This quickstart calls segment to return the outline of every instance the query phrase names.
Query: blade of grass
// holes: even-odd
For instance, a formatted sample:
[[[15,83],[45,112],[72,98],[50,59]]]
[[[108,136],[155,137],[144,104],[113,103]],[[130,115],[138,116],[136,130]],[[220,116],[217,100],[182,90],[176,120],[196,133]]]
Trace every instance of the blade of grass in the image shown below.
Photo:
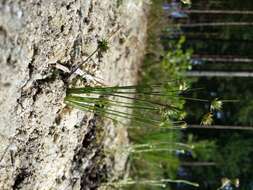
[[[106,110],[92,106],[88,104],[72,101],[70,101],[68,100],[69,104],[71,102],[72,104],[72,106],[80,108],[84,107],[86,112],[88,108],[89,111],[93,111],[112,115],[127,119],[132,120],[130,119],[134,119],[140,121],[144,123],[156,124],[160,122],[160,121],[152,119],[148,119],[140,118],[138,116],[131,114],[129,114],[125,112],[116,111],[111,109],[106,109]],[[128,117],[129,116],[131,117]]]

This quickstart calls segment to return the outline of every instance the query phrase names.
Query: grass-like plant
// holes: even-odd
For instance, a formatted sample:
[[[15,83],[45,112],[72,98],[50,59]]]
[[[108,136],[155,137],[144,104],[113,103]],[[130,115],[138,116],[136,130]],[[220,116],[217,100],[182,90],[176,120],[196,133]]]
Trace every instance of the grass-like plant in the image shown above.
[[[194,89],[166,90],[166,84],[162,85],[139,85],[104,87],[94,87],[72,88],[68,89],[65,101],[66,103],[79,109],[86,111],[95,112],[107,118],[120,122],[123,120],[118,118],[128,119],[139,123],[143,123],[150,125],[160,126],[167,122],[171,124],[184,123],[181,121],[173,121],[173,117],[181,115],[179,118],[183,119],[184,115],[183,109],[169,101],[171,98],[176,97],[185,101],[191,101],[210,102],[210,113],[204,116],[202,124],[210,124],[211,117],[210,116],[212,111],[216,109],[220,109],[222,105],[222,101],[216,99],[212,101],[191,98],[186,96],[185,94]],[[132,111],[133,110],[139,110],[138,113]],[[125,111],[129,108],[131,111]]]
[[[181,38],[179,42],[170,46],[171,50],[163,56],[162,61],[158,60],[154,64],[153,59],[148,58],[149,62],[143,66],[144,71],[142,77],[142,81],[139,85],[119,86],[104,87],[98,86],[93,87],[71,88],[67,90],[67,95],[64,101],[69,105],[81,110],[96,113],[103,117],[108,118],[128,128],[131,144],[124,147],[116,147],[118,152],[120,150],[129,154],[129,158],[131,165],[130,176],[134,178],[113,182],[104,183],[103,186],[122,187],[134,186],[133,187],[147,186],[165,187],[169,183],[184,183],[190,185],[197,186],[197,184],[184,180],[176,180],[176,173],[179,165],[179,161],[175,153],[183,154],[194,151],[191,144],[179,143],[181,138],[181,133],[174,129],[179,129],[187,127],[186,123],[183,121],[186,114],[184,110],[184,101],[196,101],[210,104],[210,109],[208,113],[204,115],[201,124],[206,125],[211,124],[214,111],[222,108],[222,101],[218,99],[213,100],[197,99],[190,97],[188,93],[191,91],[200,89],[189,89],[182,74],[184,71],[190,68],[191,50],[183,51],[182,45],[186,38]],[[101,43],[101,47],[94,51],[94,55],[100,49],[103,53],[103,45],[107,51],[108,44]],[[110,153],[116,150],[106,150]],[[162,82],[159,84],[153,84],[158,81]],[[147,179],[155,179],[153,180],[145,180]]]
[[[78,70],[76,69],[78,69],[83,65],[86,63],[97,53],[100,58],[101,54],[107,52],[109,48],[109,44],[108,46],[109,43],[107,39],[101,39],[103,40],[99,40],[98,43],[97,48],[83,61],[76,65],[72,68],[70,74],[69,72],[69,77],[72,77],[70,76]]]
[[[191,152],[194,148],[194,146],[189,144],[172,142],[164,141],[166,142],[158,142],[142,144],[132,144],[124,146],[119,146],[115,147],[112,149],[107,150],[108,152],[121,151],[126,153],[129,154],[148,153],[151,152],[179,152],[183,154],[188,151]]]
[[[161,90],[161,85],[153,85],[151,86],[126,86],[104,87],[92,87],[76,88],[68,89],[67,94],[65,101],[68,104],[80,109],[87,111],[92,111],[100,114],[115,121],[120,121],[116,118],[123,118],[137,121],[138,122],[154,125],[160,124],[160,121],[165,119],[165,115],[166,111],[171,110],[176,112],[181,110],[175,106],[172,105],[165,102],[161,102],[153,100],[149,97],[162,96],[169,96]],[[159,114],[161,117],[148,118],[142,117],[134,113],[125,111],[121,111],[120,112],[121,108],[126,109],[137,109],[146,112]],[[178,94],[178,91],[173,91],[174,95]],[[133,101],[135,102],[133,105]]]
[[[175,83],[179,81],[172,81],[165,84],[151,85],[133,85],[125,86],[103,87],[94,87],[72,88],[68,89],[65,101],[67,104],[84,111],[93,112],[98,114],[103,117],[108,118],[116,122],[124,125],[128,128],[131,141],[136,143],[123,147],[117,147],[117,151],[121,150],[129,155],[133,165],[131,174],[137,175],[142,178],[147,177],[147,179],[154,179],[155,175],[149,175],[153,172],[156,172],[157,176],[161,176],[159,169],[159,163],[166,164],[166,167],[171,167],[174,171],[178,164],[176,160],[176,154],[182,154],[193,151],[193,147],[189,144],[179,143],[178,134],[170,131],[165,132],[160,130],[180,129],[185,127],[186,123],[182,120],[175,120],[175,118],[179,118],[183,119],[184,112],[181,106],[175,105],[168,100],[175,98],[175,97],[184,101],[189,101],[210,102],[210,115],[214,110],[221,109],[223,101],[216,99],[212,101],[201,99],[195,99],[187,96],[188,92],[199,89],[189,89],[181,87],[177,89],[168,90],[168,83]],[[159,184],[164,186],[166,181],[156,180],[144,180],[140,182],[139,180],[128,180],[112,183],[108,183],[109,186],[113,185],[117,187],[132,185],[149,185],[153,186]],[[191,184],[191,182],[180,180],[174,180],[175,176],[167,180],[167,182],[177,182]],[[145,168],[147,163],[152,165],[153,171],[146,171]],[[132,121],[129,128],[129,123],[124,123],[124,120]],[[202,124],[209,124],[211,121],[207,121]],[[106,150],[110,153],[116,150]],[[140,168],[135,171],[135,167]],[[207,120],[204,116],[203,121]],[[138,170],[143,167],[142,171]]]
[[[120,188],[133,185],[153,186],[159,187],[166,188],[167,184],[170,183],[181,183],[196,187],[200,186],[199,185],[199,184],[185,180],[179,180],[167,179],[163,179],[145,180],[137,180],[129,179],[125,179],[120,181],[114,182],[110,182],[103,184],[102,183],[102,187],[111,187],[109,186],[116,188]]]

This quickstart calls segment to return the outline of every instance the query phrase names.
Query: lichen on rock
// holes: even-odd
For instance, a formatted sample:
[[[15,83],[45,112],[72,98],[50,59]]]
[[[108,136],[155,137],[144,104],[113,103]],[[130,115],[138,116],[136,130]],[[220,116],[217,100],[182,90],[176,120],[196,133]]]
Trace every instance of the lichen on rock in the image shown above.
[[[2,157],[0,165],[0,190],[21,189],[27,190],[70,189],[96,189],[108,173],[116,179],[118,173],[123,173],[127,156],[115,155],[113,167],[109,167],[103,161],[106,157],[102,149],[109,144],[127,143],[127,132],[123,127],[116,128],[111,121],[102,121],[106,136],[104,141],[99,141],[96,118],[93,114],[66,107],[64,99],[68,85],[65,79],[67,74],[55,67],[56,63],[70,69],[81,62],[95,49],[99,40],[112,36],[109,42],[110,50],[101,57],[94,56],[91,61],[84,64],[82,69],[91,75],[102,79],[105,85],[123,85],[136,83],[137,69],[144,52],[146,32],[146,2],[139,0],[123,0],[119,5],[117,1],[105,0],[30,0],[26,1],[16,0],[0,1],[0,129],[0,159]]]

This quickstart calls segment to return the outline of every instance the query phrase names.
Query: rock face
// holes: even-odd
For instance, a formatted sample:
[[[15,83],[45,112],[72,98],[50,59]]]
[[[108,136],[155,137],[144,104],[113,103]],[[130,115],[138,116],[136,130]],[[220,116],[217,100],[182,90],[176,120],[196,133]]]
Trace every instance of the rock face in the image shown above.
[[[68,84],[65,79],[67,75],[62,67],[70,69],[75,65],[82,62],[96,49],[98,40],[108,39],[110,48],[102,57],[95,55],[92,59],[84,64],[82,70],[88,74],[84,76],[93,76],[100,79],[106,85],[132,84],[136,82],[136,77],[138,66],[143,55],[146,32],[146,10],[147,4],[141,0],[29,0],[25,1],[19,0],[0,0],[0,190],[16,189],[31,190],[44,190],[97,189],[101,181],[108,175],[116,179],[118,174],[123,173],[127,156],[123,156],[119,154],[111,155],[115,163],[104,163],[103,143],[107,146],[112,146],[116,144],[127,143],[127,134],[124,128],[115,128],[110,121],[104,121],[105,136],[103,140],[99,142],[96,118],[91,114],[66,107],[64,100]],[[91,84],[95,81],[88,77],[87,84]]]

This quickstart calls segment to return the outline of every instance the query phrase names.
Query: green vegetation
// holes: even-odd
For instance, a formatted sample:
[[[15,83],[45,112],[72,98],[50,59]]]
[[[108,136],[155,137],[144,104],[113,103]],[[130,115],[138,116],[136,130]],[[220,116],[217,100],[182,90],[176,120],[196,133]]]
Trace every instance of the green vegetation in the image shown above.
[[[108,117],[117,122],[117,119],[112,116],[122,117],[126,119],[130,119],[134,121],[143,123],[151,125],[157,125],[162,122],[166,122],[168,113],[180,112],[181,108],[173,105],[167,102],[164,102],[152,100],[154,96],[155,98],[160,97],[166,97],[179,96],[179,93],[185,92],[182,90],[174,91],[164,91],[161,89],[162,85],[141,85],[139,86],[135,86],[95,87],[72,88],[67,91],[67,97],[65,98],[65,102],[86,111],[92,111],[100,113],[103,113],[105,117]],[[136,109],[140,111],[140,114],[131,113],[120,111],[120,108]],[[152,115],[156,115],[156,117],[142,117],[143,112],[148,113]],[[136,101],[133,106],[132,101]]]
[[[167,182],[171,181],[189,184],[195,184],[193,183],[176,179],[176,175],[179,164],[179,160],[178,155],[190,152],[196,156],[201,147],[207,145],[208,142],[197,143],[192,141],[184,143],[180,143],[181,139],[181,132],[178,130],[187,126],[183,120],[186,114],[183,108],[185,101],[189,101],[210,102],[210,112],[221,108],[222,102],[217,99],[211,101],[200,99],[195,99],[187,96],[187,93],[194,89],[188,89],[182,73],[189,67],[190,51],[185,52],[180,48],[185,39],[183,37],[180,41],[172,46],[172,50],[166,54],[160,64],[158,64],[148,73],[150,70],[145,73],[143,82],[136,86],[95,87],[73,88],[68,89],[65,101],[68,104],[84,111],[91,111],[99,114],[104,117],[111,119],[119,124],[127,125],[122,122],[122,118],[132,121],[129,130],[129,134],[132,145],[123,149],[130,154],[131,169],[130,172],[132,179],[124,182],[112,182],[112,184],[119,184],[122,186],[137,186],[136,188],[154,189],[160,187],[151,185],[159,181]],[[165,72],[161,76],[161,84],[154,85],[148,84],[154,82],[151,76],[155,70],[158,72],[161,70]],[[132,109],[132,111],[121,111],[125,109]],[[194,147],[197,146],[196,153]]]
[[[240,181],[243,190],[251,190],[253,164],[252,166],[253,149],[252,132],[235,130],[229,132],[225,130],[216,130],[209,127],[209,131],[191,128],[187,129],[186,123],[193,124],[210,125],[214,123],[221,126],[225,125],[240,126],[253,124],[252,113],[253,107],[252,100],[253,96],[251,80],[247,78],[223,78],[212,77],[186,78],[186,72],[191,69],[202,71],[247,71],[251,69],[252,58],[247,56],[251,54],[253,35],[251,26],[240,27],[240,22],[251,22],[250,11],[238,11],[249,7],[253,8],[251,0],[246,0],[244,4],[235,0],[228,1],[210,0],[206,3],[200,0],[196,0],[191,6],[194,11],[188,11],[188,25],[179,19],[169,20],[167,15],[163,13],[162,3],[171,1],[154,1],[151,8],[148,29],[147,52],[141,70],[139,85],[131,86],[70,88],[65,101],[70,105],[86,111],[92,111],[112,120],[117,124],[127,126],[131,144],[125,147],[118,147],[129,154],[130,172],[130,177],[124,180],[105,183],[104,185],[119,188],[147,190],[171,189],[175,190],[196,189],[196,187],[184,186],[184,184],[197,186],[192,181],[199,183],[201,189],[224,189],[229,186],[237,189]],[[108,47],[107,43],[100,43],[102,51],[106,51]],[[181,0],[189,6],[190,1]],[[224,9],[237,10],[230,12]],[[196,26],[190,27],[191,22]],[[229,23],[238,23],[233,26]],[[176,183],[172,186],[169,182]],[[220,97],[225,99],[216,99]],[[132,123],[126,122],[126,119]]]
[[[131,185],[137,184],[141,186],[151,186],[155,187],[166,188],[168,182],[169,183],[180,183],[185,184],[196,187],[200,186],[196,183],[193,183],[186,180],[173,180],[169,179],[151,180],[146,180],[136,181],[129,179],[125,180],[124,180],[112,183],[107,183],[103,185],[106,186],[112,186],[114,188],[120,188]]]
[[[72,74],[76,72],[80,67],[86,63],[97,53],[99,57],[109,49],[108,39],[103,39],[98,41],[98,45],[96,49],[83,61],[78,64],[72,68],[69,74],[68,80],[69,79],[71,79]]]

